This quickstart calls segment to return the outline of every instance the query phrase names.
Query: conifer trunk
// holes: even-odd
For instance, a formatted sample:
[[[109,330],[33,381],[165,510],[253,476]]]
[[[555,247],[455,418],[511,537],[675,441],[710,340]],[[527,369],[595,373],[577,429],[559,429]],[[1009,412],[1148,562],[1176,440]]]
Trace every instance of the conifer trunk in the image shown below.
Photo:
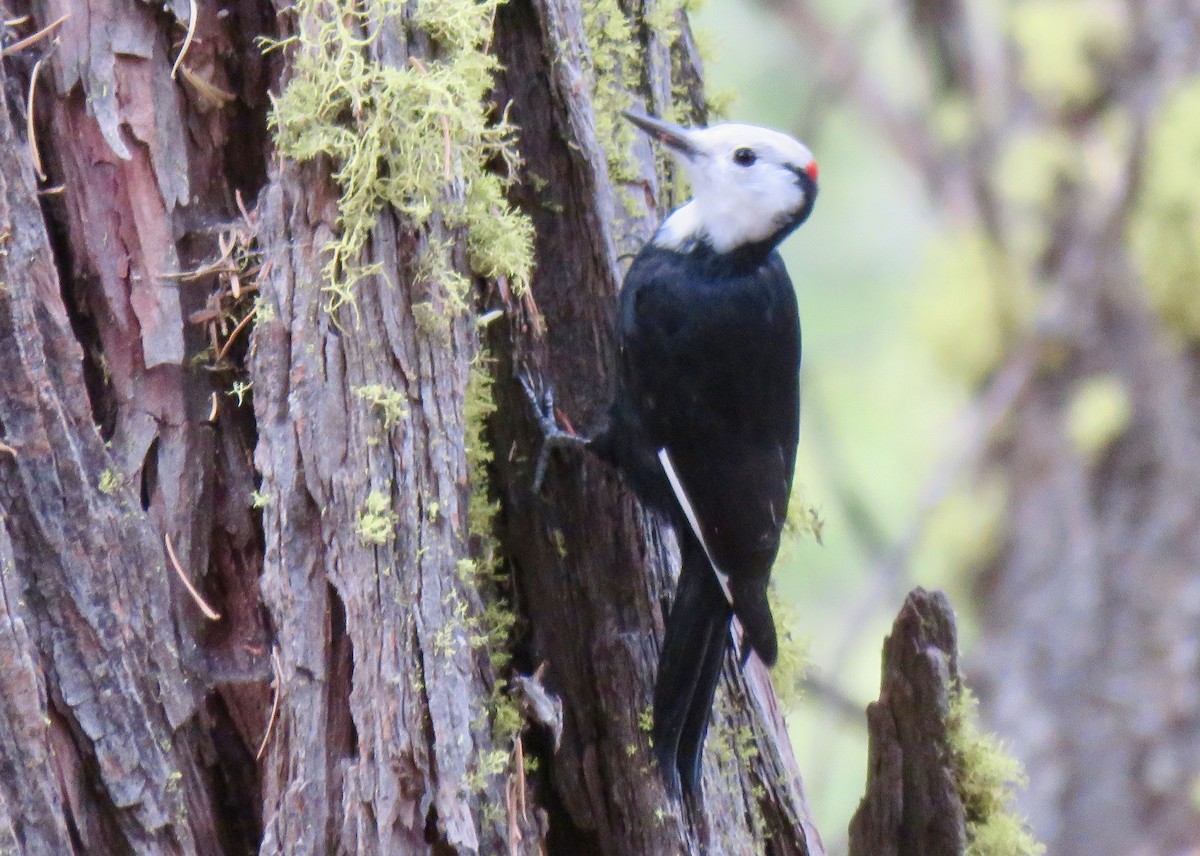
[[[663,214],[667,196],[648,145],[627,156],[615,111],[629,103],[703,120],[702,84],[685,17],[677,7],[515,0],[500,9],[485,44],[504,66],[496,81],[494,120],[510,101],[523,163],[510,196],[536,227],[534,281],[525,295],[507,276],[471,273],[479,251],[452,212],[470,188],[457,173],[467,155],[450,130],[426,142],[448,180],[424,224],[384,206],[352,263],[379,268],[354,282],[352,301],[329,309],[327,243],[348,227],[336,157],[284,158],[266,127],[271,104],[291,79],[297,42],[264,55],[256,36],[307,38],[321,13],[363,35],[362,58],[382,68],[440,74],[447,33],[425,31],[420,5],[348,19],[319,4],[147,5],[130,0],[9,2],[5,45],[71,12],[53,36],[13,51],[0,66],[0,424],[0,852],[62,854],[821,853],[767,673],[729,668],[708,742],[704,799],[682,806],[667,801],[643,728],[675,559],[671,535],[643,514],[614,476],[588,460],[556,459],[542,497],[529,492],[538,439],[513,372],[528,368],[556,385],[562,408],[587,427],[602,409],[611,349],[609,314],[627,258]],[[544,664],[524,696],[550,695],[548,727],[523,703],[515,687]],[[462,280],[470,284],[464,308],[434,299]],[[562,746],[553,746],[554,697],[562,701]],[[450,265],[430,273],[431,253]]]

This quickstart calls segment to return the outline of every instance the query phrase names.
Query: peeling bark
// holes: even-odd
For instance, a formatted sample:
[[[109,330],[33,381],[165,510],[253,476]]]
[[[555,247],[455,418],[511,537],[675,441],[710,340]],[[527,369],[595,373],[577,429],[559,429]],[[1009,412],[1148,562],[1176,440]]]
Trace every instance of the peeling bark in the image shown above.
[[[253,601],[227,604],[223,596],[254,592],[261,546],[243,491],[251,479],[245,421],[229,411],[205,423],[214,384],[182,363],[194,333],[185,326],[186,312],[203,303],[212,278],[185,284],[172,275],[214,252],[221,223],[239,219],[225,165],[230,123],[245,111],[205,111],[170,81],[169,37],[183,33],[181,21],[139,3],[72,5],[40,78],[35,122],[49,187],[62,186],[40,204],[22,112],[34,57],[22,52],[6,60],[0,155],[5,208],[0,216],[3,348],[7,370],[0,384],[0,413],[9,454],[3,478],[5,627],[13,642],[6,682],[11,742],[0,763],[22,775],[5,776],[13,839],[25,853],[244,853],[258,836],[252,813],[227,807],[257,801],[257,774],[241,746],[220,736],[237,720],[261,730],[266,628]],[[212,7],[196,26],[204,41],[191,58],[214,85],[227,87],[226,70],[240,40],[258,28],[238,13],[220,21]],[[186,572],[226,617],[219,632],[210,631],[175,577],[163,548],[169,534]],[[52,3],[30,7],[34,22],[48,22],[66,11]],[[264,141],[260,132],[242,141],[252,148]],[[252,80],[251,63],[238,76]]]
[[[202,752],[207,737],[194,718],[199,697],[184,671],[171,610],[171,588],[160,540],[127,484],[105,494],[98,487],[99,475],[114,462],[92,420],[81,369],[82,355],[68,319],[26,149],[11,119],[20,113],[6,100],[0,113],[0,356],[7,370],[0,376],[0,415],[7,452],[0,456],[4,534],[0,539],[4,613],[0,625],[13,644],[4,646],[3,689],[7,717],[3,755],[4,823],[23,852],[218,853],[220,837]]]

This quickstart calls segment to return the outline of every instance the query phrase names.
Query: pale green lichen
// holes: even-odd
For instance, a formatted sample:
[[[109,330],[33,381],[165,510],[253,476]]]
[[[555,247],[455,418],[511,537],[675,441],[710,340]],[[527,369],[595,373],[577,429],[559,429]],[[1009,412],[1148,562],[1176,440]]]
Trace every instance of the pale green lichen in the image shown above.
[[[772,670],[772,680],[782,707],[786,710],[797,707],[803,695],[803,684],[811,662],[807,642],[796,634],[793,628],[800,627],[802,623],[794,607],[790,602],[779,597],[774,585],[768,587],[768,598],[777,631],[778,650],[777,661]],[[784,527],[785,541],[775,564],[786,563],[798,543],[809,538],[821,545],[823,535],[824,521],[816,507],[810,504],[805,487],[799,480],[794,480]]]
[[[1167,100],[1150,133],[1142,191],[1131,222],[1130,239],[1132,252],[1151,304],[1168,330],[1183,342],[1200,342],[1200,77],[1193,77],[1180,86]]]
[[[589,89],[592,94],[595,128],[598,140],[605,151],[610,180],[615,183],[632,183],[641,179],[632,151],[634,128],[621,117],[621,112],[634,106],[631,92],[619,82],[641,78],[642,66],[638,43],[634,36],[633,23],[616,0],[596,0],[582,5],[583,26],[591,61],[588,76]]]
[[[494,378],[491,371],[491,361],[486,351],[480,351],[470,365],[464,400],[464,448],[470,489],[468,511],[468,534],[480,541],[481,569],[489,575],[495,570],[497,547],[494,536],[495,521],[499,511],[499,503],[489,496],[490,468],[494,460],[494,452],[486,436],[487,422],[497,408],[494,396]]]
[[[1020,763],[1010,755],[996,737],[981,730],[978,721],[978,702],[969,689],[963,687],[951,695],[946,722],[947,740],[951,751],[956,788],[965,810],[968,836],[966,856],[1041,856],[1046,850],[1033,836],[1026,824],[1012,809],[1016,789],[1027,784]]]
[[[777,595],[775,586],[768,588],[768,598],[777,631],[777,659],[772,671],[772,682],[783,710],[793,710],[798,707],[803,695],[803,686],[811,661],[807,642],[795,633],[794,628],[802,625],[793,604]]]
[[[246,397],[251,391],[253,386],[253,382],[239,381],[234,382],[227,394],[231,397],[236,399],[237,404],[239,407],[244,405]]]
[[[1112,375],[1096,375],[1083,380],[1075,391],[1066,409],[1065,418],[1065,430],[1068,437],[1076,448],[1088,458],[1094,458],[1106,449],[1125,432],[1132,418],[1132,405],[1126,385],[1118,378]]]
[[[583,26],[587,49],[584,72],[591,96],[596,136],[605,154],[610,181],[617,186],[619,198],[627,213],[638,213],[644,208],[640,193],[630,192],[630,187],[642,183],[641,167],[632,152],[637,132],[621,113],[634,107],[634,94],[619,81],[639,81],[646,75],[646,67],[637,33],[643,27],[671,50],[672,102],[666,105],[662,119],[685,123],[689,117],[682,115],[678,105],[686,103],[688,94],[682,86],[683,75],[677,66],[679,38],[682,32],[681,11],[684,5],[678,0],[666,0],[643,6],[641,18],[628,14],[617,0],[589,0],[583,7]],[[666,153],[655,151],[659,161],[658,175],[662,177],[677,171],[666,169]]]
[[[387,387],[381,384],[370,384],[352,388],[352,392],[358,397],[368,403],[381,419],[385,429],[389,430],[401,421],[408,418],[407,396],[401,391]]]
[[[381,546],[389,543],[395,538],[395,530],[398,523],[398,516],[392,509],[390,497],[379,491],[372,491],[368,496],[358,518],[356,529],[361,542],[368,546]]]
[[[123,485],[125,480],[124,475],[112,467],[104,469],[99,478],[97,487],[100,492],[109,496],[115,495],[119,491]]]
[[[494,451],[487,437],[487,422],[496,409],[491,358],[482,350],[470,364],[464,402],[464,445],[469,489],[468,496],[467,528],[474,557],[460,559],[456,569],[460,580],[479,589],[486,603],[482,613],[467,619],[468,640],[473,649],[486,651],[496,676],[483,707],[489,720],[492,741],[499,746],[508,746],[521,729],[523,721],[519,709],[509,693],[509,680],[504,672],[511,666],[510,637],[518,619],[511,605],[503,595],[499,547],[495,532],[499,503],[490,496],[490,469],[494,460]]]
[[[263,509],[269,505],[269,496],[257,490],[251,491],[251,504],[253,509]]]
[[[367,5],[351,0],[299,0],[294,7],[301,34],[285,43],[293,48],[292,73],[270,116],[278,151],[299,161],[328,157],[340,188],[338,234],[325,248],[330,256],[324,271],[330,311],[353,302],[353,285],[364,276],[383,274],[380,265],[363,261],[368,239],[385,207],[391,206],[419,230],[438,221],[451,229],[466,229],[469,261],[479,275],[506,278],[517,292],[527,286],[532,259],[532,229],[528,219],[511,209],[502,192],[517,168],[511,128],[503,118],[494,122],[485,103],[499,63],[486,49],[499,0],[383,0]],[[422,274],[433,301],[457,312],[467,307],[468,282],[454,266],[448,241],[430,240],[421,259]],[[429,58],[398,66],[378,60],[372,47],[380,32],[406,26],[426,32],[434,44]],[[498,160],[505,166],[501,177],[489,172],[488,163]]]
[[[1131,31],[1124,5],[1116,0],[1022,0],[1012,7],[1009,20],[1011,34],[1018,47],[1021,59],[1020,73],[1022,81],[1030,91],[1052,106],[1067,107],[1088,101],[1099,94],[1102,82],[1098,72],[1099,66],[1119,54],[1124,49]]]
[[[810,537],[819,544],[823,544],[824,521],[817,507],[809,501],[805,485],[797,479],[793,483],[784,529],[784,533],[794,539]]]

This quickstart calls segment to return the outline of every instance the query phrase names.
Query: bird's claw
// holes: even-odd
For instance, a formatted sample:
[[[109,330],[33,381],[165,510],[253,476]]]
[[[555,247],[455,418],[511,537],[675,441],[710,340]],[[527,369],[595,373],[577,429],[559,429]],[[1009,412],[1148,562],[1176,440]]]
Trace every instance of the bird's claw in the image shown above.
[[[538,456],[532,488],[534,494],[540,493],[551,452],[556,448],[576,448],[586,445],[587,439],[560,427],[556,413],[552,388],[535,380],[527,373],[522,372],[519,376],[519,380],[534,410],[543,438],[543,443]]]

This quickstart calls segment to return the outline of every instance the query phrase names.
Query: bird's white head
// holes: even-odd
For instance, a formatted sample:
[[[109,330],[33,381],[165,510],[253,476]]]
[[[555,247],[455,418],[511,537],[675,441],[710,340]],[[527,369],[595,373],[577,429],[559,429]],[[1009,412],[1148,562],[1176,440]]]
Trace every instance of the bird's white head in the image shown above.
[[[627,112],[625,117],[659,141],[683,164],[693,186],[693,200],[668,217],[653,240],[656,245],[681,250],[705,242],[717,253],[728,253],[747,246],[774,246],[802,223],[811,211],[817,188],[817,166],[808,147],[780,131],[744,124],[721,124],[706,128],[684,128]]]

